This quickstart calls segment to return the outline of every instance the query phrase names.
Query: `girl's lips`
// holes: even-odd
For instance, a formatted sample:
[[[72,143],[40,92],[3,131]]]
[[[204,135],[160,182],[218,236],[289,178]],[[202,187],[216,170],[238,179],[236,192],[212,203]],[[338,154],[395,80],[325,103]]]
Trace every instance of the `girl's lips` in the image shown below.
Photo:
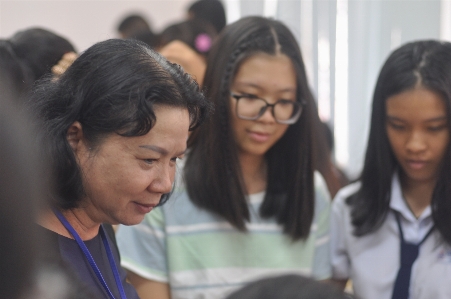
[[[256,132],[252,131],[248,131],[248,133],[250,137],[253,141],[260,142],[265,142],[269,140],[270,136],[270,134],[266,133]]]
[[[142,204],[135,202],[134,203],[140,214],[146,214],[152,211],[152,209],[157,205],[153,204]]]
[[[414,170],[419,170],[423,168],[427,165],[427,163],[426,161],[416,160],[408,160],[407,163],[410,168]]]

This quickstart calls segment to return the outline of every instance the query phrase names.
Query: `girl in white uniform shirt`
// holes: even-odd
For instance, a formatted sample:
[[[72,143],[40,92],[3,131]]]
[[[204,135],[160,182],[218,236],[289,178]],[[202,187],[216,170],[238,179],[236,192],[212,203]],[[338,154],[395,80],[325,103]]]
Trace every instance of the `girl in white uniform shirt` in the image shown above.
[[[360,181],[344,188],[338,193],[333,204],[331,223],[331,259],[334,279],[343,283],[351,278],[356,298],[373,299],[451,299],[451,161],[450,138],[451,66],[451,44],[437,41],[419,41],[404,45],[392,53],[383,66],[374,92],[370,133],[364,166]]]

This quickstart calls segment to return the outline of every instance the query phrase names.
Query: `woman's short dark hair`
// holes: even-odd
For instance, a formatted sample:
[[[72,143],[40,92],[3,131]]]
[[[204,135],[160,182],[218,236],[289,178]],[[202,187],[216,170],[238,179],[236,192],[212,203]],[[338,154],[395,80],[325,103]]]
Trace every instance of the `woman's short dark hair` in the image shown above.
[[[74,46],[65,38],[43,28],[30,28],[19,32],[18,32],[11,37],[10,41],[12,44],[16,54],[29,70],[33,81],[40,79],[44,76],[51,74],[51,68],[56,65],[63,55],[69,52],[75,52]]]
[[[34,108],[43,122],[44,129],[49,145],[50,155],[53,159],[58,199],[54,204],[63,209],[76,208],[84,193],[80,169],[66,137],[69,127],[77,120],[82,126],[84,135],[91,148],[95,150],[106,136],[115,133],[125,137],[139,136],[147,134],[156,122],[154,110],[156,106],[180,107],[188,110],[190,119],[190,129],[199,125],[209,113],[211,105],[199,91],[197,83],[177,65],[172,64],[145,44],[135,40],[125,40],[113,39],[95,44],[82,54],[57,81],[48,80],[37,86],[33,93],[32,102]],[[166,200],[168,196],[163,196],[161,202]]]
[[[390,145],[386,130],[386,100],[392,96],[419,86],[435,92],[441,95],[446,105],[449,129],[451,133],[451,124],[450,120],[451,110],[451,43],[428,40],[408,43],[391,53],[382,68],[378,78],[373,97],[371,125],[364,166],[361,176],[361,189],[346,201],[352,206],[352,223],[355,228],[354,235],[361,236],[374,231],[383,223],[389,210],[391,183],[393,173],[399,166]],[[441,167],[439,178],[433,193],[431,205],[433,221],[435,225],[447,242],[451,244],[451,150],[448,144]]]
[[[208,98],[215,104],[215,116],[209,119],[208,123],[190,137],[191,150],[186,162],[185,174],[188,192],[192,201],[199,206],[220,215],[241,231],[246,229],[245,222],[249,220],[249,212],[245,198],[246,194],[238,158],[238,151],[231,124],[230,90],[234,77],[240,66],[246,59],[257,53],[265,53],[276,56],[278,49],[291,60],[296,73],[297,90],[296,101],[307,103],[298,121],[289,127],[284,135],[266,154],[268,168],[266,196],[260,210],[260,214],[265,217],[275,217],[283,227],[285,233],[294,239],[307,238],[309,234],[314,212],[313,149],[313,130],[316,108],[314,100],[309,88],[299,46],[289,29],[281,22],[261,17],[247,17],[225,27],[215,43],[209,55],[204,84]]]

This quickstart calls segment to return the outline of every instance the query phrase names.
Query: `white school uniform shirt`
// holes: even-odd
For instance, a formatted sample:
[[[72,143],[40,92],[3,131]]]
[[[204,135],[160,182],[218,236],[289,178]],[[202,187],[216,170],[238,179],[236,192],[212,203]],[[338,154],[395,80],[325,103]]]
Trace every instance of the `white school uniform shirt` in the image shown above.
[[[352,184],[339,191],[334,200],[331,213],[331,250],[332,278],[337,279],[352,279],[355,299],[391,299],[393,289],[400,263],[400,236],[394,211],[398,211],[401,215],[400,219],[405,240],[412,243],[419,243],[433,226],[433,221],[430,207],[426,208],[417,220],[403,199],[398,174],[393,175],[390,205],[390,210],[382,226],[375,232],[359,237],[353,235],[353,228],[350,215],[351,209],[346,203],[346,198],[358,191],[360,187],[360,182]],[[410,288],[410,299],[451,299],[451,247],[444,242],[438,231],[434,229],[432,233],[420,247],[419,255],[412,268]]]

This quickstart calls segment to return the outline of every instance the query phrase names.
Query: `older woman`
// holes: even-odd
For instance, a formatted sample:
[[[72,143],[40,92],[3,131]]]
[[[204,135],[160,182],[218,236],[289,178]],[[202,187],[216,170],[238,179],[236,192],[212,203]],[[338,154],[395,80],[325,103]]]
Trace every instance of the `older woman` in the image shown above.
[[[49,153],[53,160],[53,170],[56,177],[56,197],[51,208],[44,212],[38,221],[49,236],[55,251],[49,254],[58,259],[62,259],[96,298],[137,298],[136,292],[125,281],[125,272],[119,267],[119,255],[114,243],[102,223],[131,225],[139,223],[153,208],[167,200],[173,184],[177,159],[184,155],[189,130],[200,124],[209,111],[210,105],[199,91],[196,83],[178,67],[170,63],[140,42],[128,40],[109,40],[94,45],[81,55],[59,80],[42,84],[34,93],[35,110],[42,121]]]

